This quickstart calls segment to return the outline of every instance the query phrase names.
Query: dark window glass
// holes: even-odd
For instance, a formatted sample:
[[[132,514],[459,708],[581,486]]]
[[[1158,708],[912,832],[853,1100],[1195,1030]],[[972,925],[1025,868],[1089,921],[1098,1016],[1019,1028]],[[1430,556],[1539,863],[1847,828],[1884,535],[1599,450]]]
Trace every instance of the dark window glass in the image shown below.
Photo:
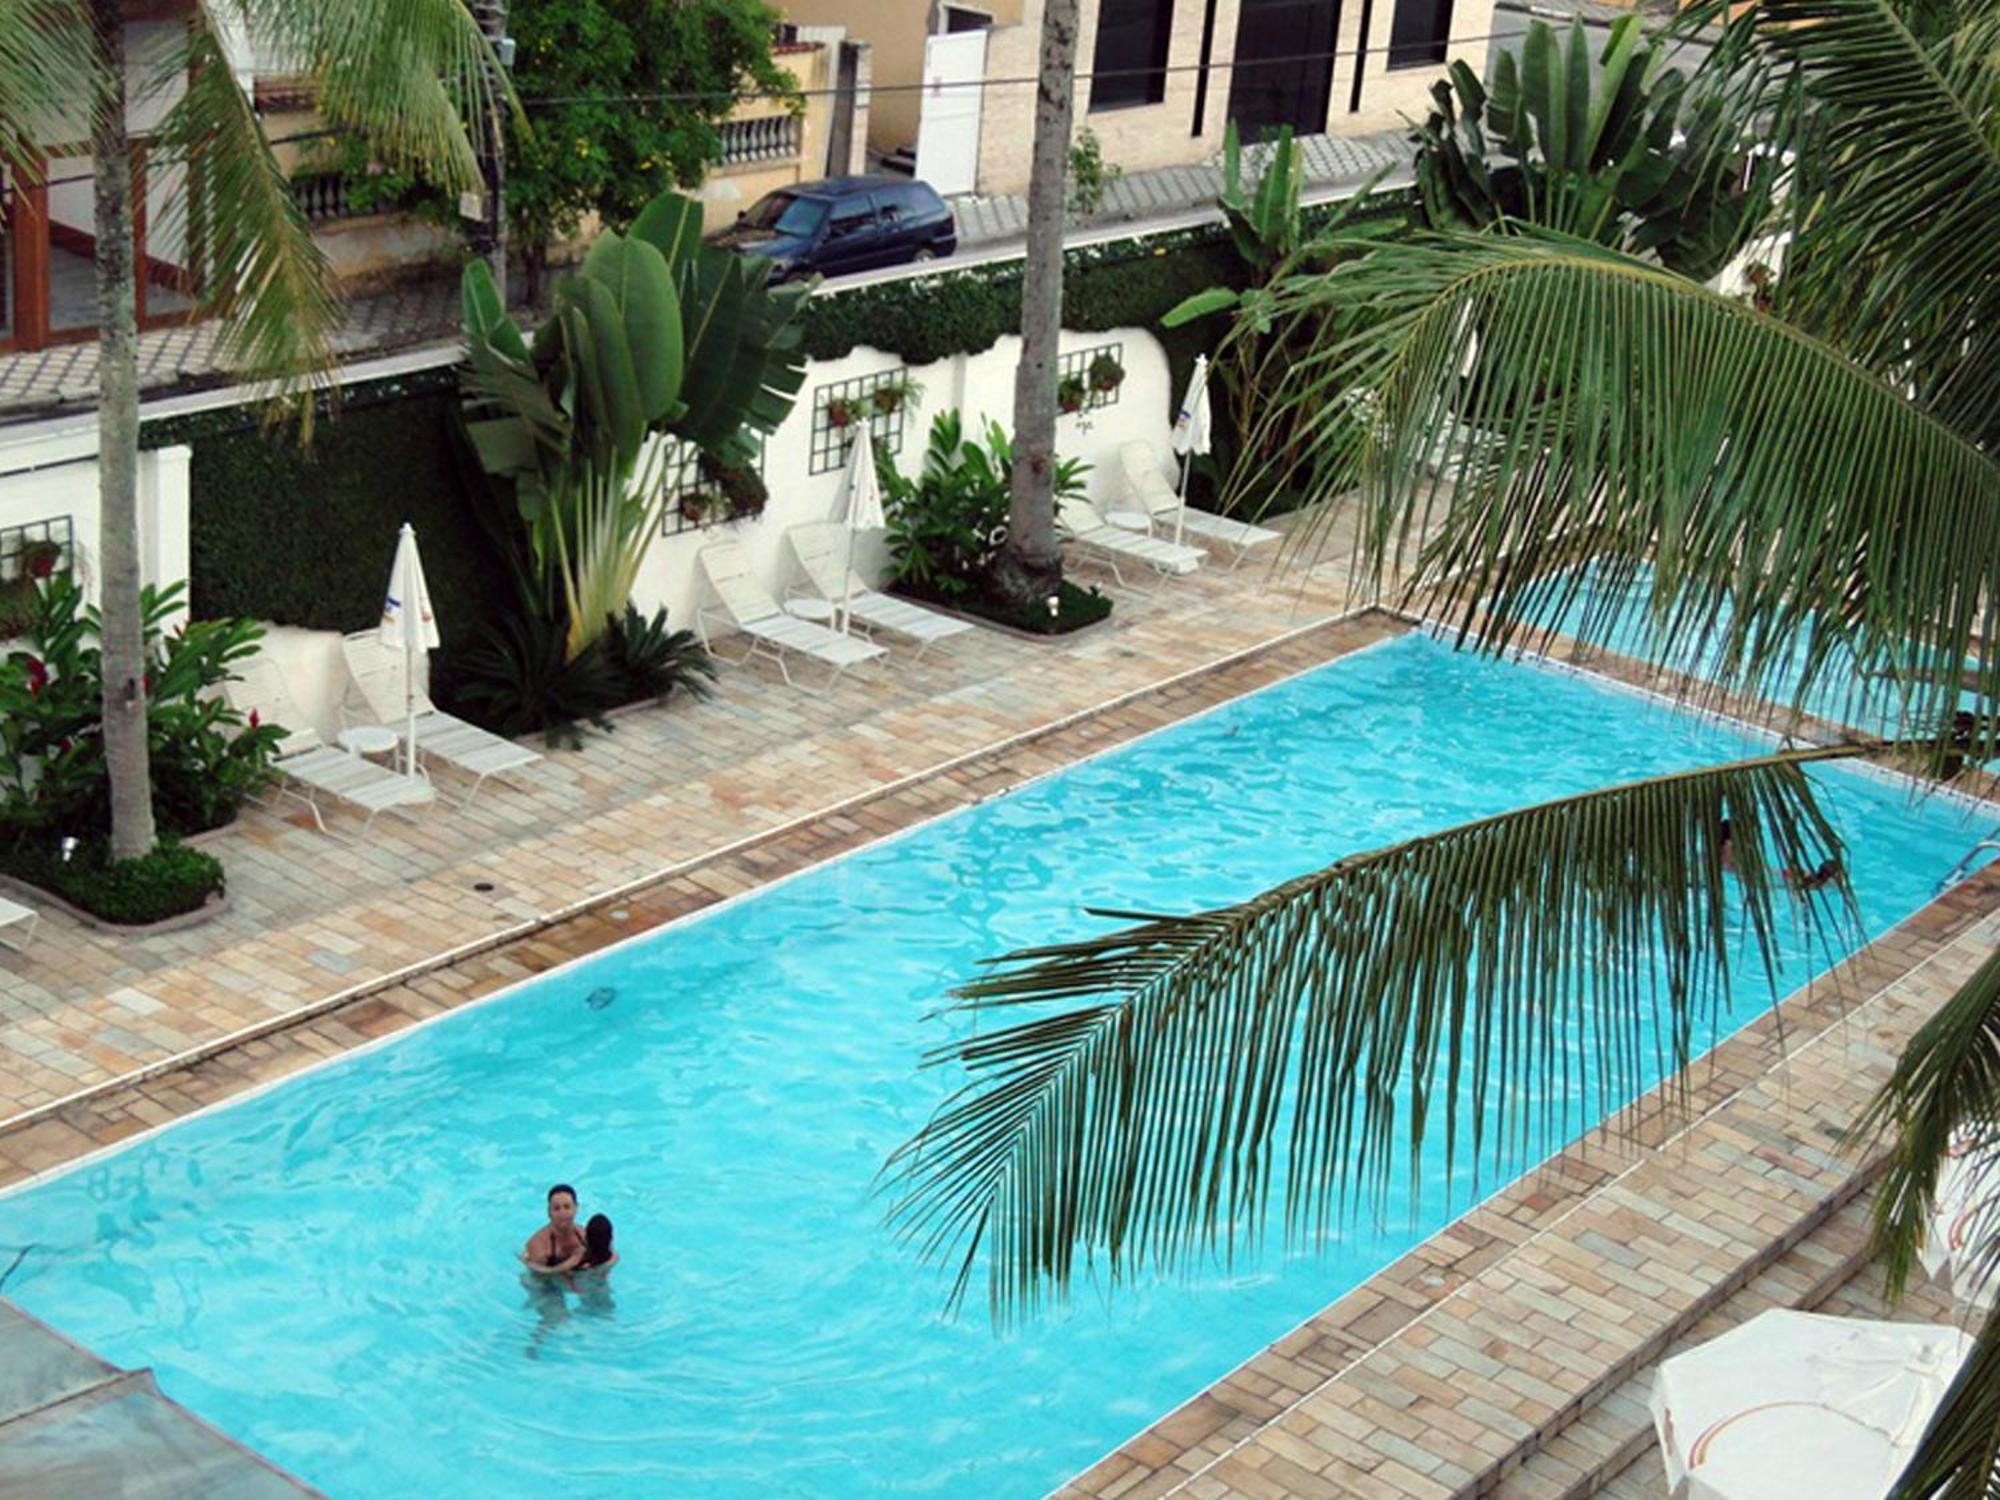
[[[1103,0],[1097,23],[1089,107],[1094,110],[1158,102],[1164,98],[1166,64],[1170,40],[1173,0]]]
[[[1446,60],[1453,0],[1396,0],[1387,65],[1391,69],[1441,63]]]
[[[864,196],[857,199],[839,202],[833,207],[828,234],[828,239],[840,239],[865,229],[873,224],[874,212],[871,200]]]
[[[771,194],[758,201],[744,216],[745,226],[801,237],[810,237],[817,229],[827,210],[823,200],[804,198],[781,192]]]

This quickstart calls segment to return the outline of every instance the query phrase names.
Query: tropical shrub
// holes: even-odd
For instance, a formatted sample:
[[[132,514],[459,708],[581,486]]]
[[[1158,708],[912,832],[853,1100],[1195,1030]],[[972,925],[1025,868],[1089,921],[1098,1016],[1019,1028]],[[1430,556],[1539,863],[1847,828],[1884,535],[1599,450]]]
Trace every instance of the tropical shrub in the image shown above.
[[[48,844],[63,837],[92,838],[109,827],[109,792],[99,721],[102,688],[98,617],[73,581],[58,574],[39,587],[37,613],[0,669],[0,836]],[[164,589],[146,588],[142,600],[155,816],[163,829],[184,835],[227,824],[270,779],[280,728],[249,723],[214,692],[232,673],[232,664],[254,653],[263,632],[249,621],[195,621],[168,635],[161,622],[179,606],[181,584]]]
[[[791,407],[805,372],[796,319],[809,286],[769,287],[769,266],[701,243],[702,209],[691,200],[668,192],[648,203],[625,235],[607,230],[594,242],[579,271],[557,284],[550,317],[531,339],[511,319],[483,261],[467,264],[462,289],[469,358],[463,379],[466,430],[484,471],[524,524],[532,573],[545,590],[562,598],[566,655],[577,657],[621,611],[672,496],[665,481],[665,461],[677,438],[732,468],[755,462],[754,432],[773,432]]]
[[[1247,180],[1234,122],[1225,129],[1224,185],[1219,204],[1239,264],[1233,276],[1186,297],[1159,317],[1161,327],[1171,330],[1200,324],[1226,312],[1233,318],[1230,333],[1215,352],[1210,372],[1213,454],[1194,456],[1192,470],[1210,488],[1223,473],[1254,471],[1265,479],[1249,510],[1262,516],[1294,507],[1301,499],[1293,478],[1301,458],[1302,424],[1294,413],[1270,399],[1317,332],[1297,318],[1273,320],[1264,291],[1288,275],[1330,269],[1358,238],[1386,237],[1405,228],[1400,216],[1379,217],[1370,197],[1373,179],[1322,219],[1312,220],[1300,203],[1303,163],[1288,127],[1262,148],[1263,165],[1253,187]]]
[[[1678,70],[1661,67],[1669,46],[1643,35],[1638,15],[1616,20],[1594,65],[1583,21],[1574,20],[1564,41],[1544,21],[1531,22],[1517,56],[1504,50],[1495,58],[1490,92],[1462,61],[1432,88],[1433,108],[1413,133],[1420,218],[1427,228],[1455,230],[1481,229],[1517,221],[1657,256],[1661,263],[1698,280],[1715,275],[1768,213],[1778,163],[1774,154],[1751,151],[1756,139],[1717,88],[1694,89]]]
[[[608,711],[631,703],[666,699],[676,688],[701,698],[715,667],[691,631],[669,629],[664,608],[648,619],[628,603],[623,616],[613,620],[579,654],[569,655],[563,622],[531,608],[501,618],[459,659],[447,690],[452,706],[502,735],[542,732],[551,744],[577,744],[583,723],[609,731]]]
[[[883,489],[894,580],[912,591],[943,603],[968,603],[990,597],[989,570],[1005,540],[1013,446],[998,422],[989,424],[984,442],[965,436],[958,411],[939,412],[933,419],[922,467],[914,478],[901,475],[885,445],[877,444],[877,465]],[[1071,458],[1057,463],[1057,498],[1080,496],[1089,465]]]
[[[715,671],[713,660],[691,630],[669,630],[664,607],[648,618],[628,603],[624,616],[612,623],[605,636],[609,665],[623,680],[624,701],[663,700],[678,688],[697,698],[707,697]]]

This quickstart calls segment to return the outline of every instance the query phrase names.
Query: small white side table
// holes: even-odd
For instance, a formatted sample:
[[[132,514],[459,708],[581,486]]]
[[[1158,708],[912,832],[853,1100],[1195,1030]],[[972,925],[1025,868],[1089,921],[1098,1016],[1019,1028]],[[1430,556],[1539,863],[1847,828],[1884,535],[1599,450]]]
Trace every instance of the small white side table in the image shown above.
[[[1118,510],[1106,513],[1104,518],[1107,523],[1125,530],[1141,533],[1148,533],[1151,529],[1151,516],[1145,512]]]
[[[351,754],[359,757],[393,752],[401,741],[398,732],[390,727],[375,725],[360,725],[341,730],[337,737],[338,743]]]
[[[837,607],[834,602],[814,596],[801,596],[787,600],[784,605],[786,612],[798,618],[821,623],[831,622],[837,616]]]

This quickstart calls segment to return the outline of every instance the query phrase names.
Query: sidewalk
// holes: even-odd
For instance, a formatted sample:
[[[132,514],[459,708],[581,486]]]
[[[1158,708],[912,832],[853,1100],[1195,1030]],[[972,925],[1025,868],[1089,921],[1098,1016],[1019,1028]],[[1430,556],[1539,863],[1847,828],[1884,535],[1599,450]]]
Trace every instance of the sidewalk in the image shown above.
[[[440,364],[454,358],[460,316],[457,278],[445,277],[348,300],[346,323],[333,342],[342,360],[355,360],[449,342],[453,348],[440,351]],[[0,425],[93,408],[97,398],[98,344],[93,340],[0,357]],[[1125,174],[1107,187],[1104,208],[1070,230],[1070,237],[1101,238],[1106,229],[1119,226],[1167,228],[1191,214],[1210,212],[1222,189],[1220,158],[1208,163]],[[213,322],[150,331],[139,338],[139,383],[142,396],[154,398],[228,385],[232,374]],[[1323,201],[1349,193],[1376,172],[1388,167],[1394,180],[1406,180],[1411,149],[1402,130],[1355,137],[1315,136],[1301,138],[1305,202]],[[957,199],[961,253],[977,259],[998,259],[1026,236],[1026,195]],[[874,273],[872,279],[921,274],[936,267]]]
[[[1102,209],[1074,228],[1097,229],[1124,223],[1140,223],[1184,212],[1209,209],[1221,195],[1224,180],[1220,154],[1205,163],[1125,173],[1106,187]],[[1308,203],[1346,196],[1377,172],[1386,170],[1391,178],[1410,165],[1414,151],[1404,128],[1356,136],[1315,135],[1298,138],[1303,164],[1302,198]],[[990,249],[1025,237],[1028,205],[1025,194],[990,197],[968,196],[954,199],[961,248]]]

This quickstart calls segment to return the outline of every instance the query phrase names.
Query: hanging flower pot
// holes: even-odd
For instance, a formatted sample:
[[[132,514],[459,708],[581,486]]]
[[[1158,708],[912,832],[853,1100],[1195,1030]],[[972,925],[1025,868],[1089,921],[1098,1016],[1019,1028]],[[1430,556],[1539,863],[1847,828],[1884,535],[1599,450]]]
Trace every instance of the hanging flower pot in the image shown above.
[[[889,385],[877,388],[872,394],[872,404],[877,412],[884,415],[892,414],[898,410],[904,398],[904,392],[899,386]]]
[[[1084,379],[1076,375],[1068,375],[1063,377],[1058,386],[1057,396],[1059,408],[1063,413],[1075,413],[1081,410],[1087,398],[1088,392]]]
[[[708,513],[710,498],[706,493],[698,491],[681,494],[678,501],[678,508],[682,517],[689,525],[700,526]]]
[[[24,576],[37,580],[49,578],[53,575],[61,559],[62,548],[58,543],[48,540],[39,540],[24,544],[19,552],[21,570]]]
[[[1088,374],[1089,383],[1092,390],[1107,395],[1115,391],[1121,386],[1126,374],[1124,368],[1112,354],[1105,352],[1097,355],[1090,363]]]
[[[852,425],[857,415],[854,402],[850,398],[836,397],[829,400],[826,409],[828,422],[834,429],[845,429]]]

